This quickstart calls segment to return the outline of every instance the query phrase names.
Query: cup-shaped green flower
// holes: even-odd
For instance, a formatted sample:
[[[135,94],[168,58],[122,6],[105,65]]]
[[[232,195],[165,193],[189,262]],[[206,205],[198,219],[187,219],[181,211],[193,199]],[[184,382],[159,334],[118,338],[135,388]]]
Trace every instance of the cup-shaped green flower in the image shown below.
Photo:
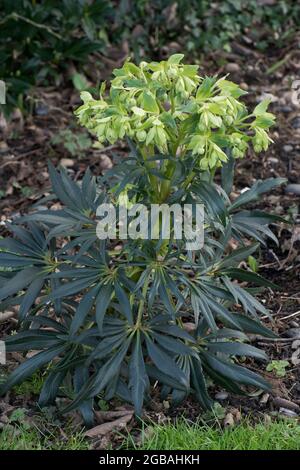
[[[182,65],[183,54],[174,54],[167,61],[155,62],[141,62],[139,66],[127,61],[122,68],[113,71],[115,77],[111,82],[109,95],[105,97],[105,84],[101,84],[100,99],[95,100],[89,92],[82,92],[81,97],[84,102],[76,111],[79,121],[97,136],[100,143],[108,142],[112,144],[118,140],[127,137],[131,139],[145,157],[153,154],[155,147],[160,153],[181,158],[188,152],[198,156],[199,169],[213,170],[227,160],[227,154],[230,149],[234,158],[240,158],[244,156],[249,144],[252,143],[255,152],[266,150],[270,141],[268,130],[275,120],[273,115],[266,111],[269,103],[267,99],[257,106],[251,115],[239,97],[247,93],[237,85],[226,78],[208,77],[203,78],[198,75],[198,65]]]

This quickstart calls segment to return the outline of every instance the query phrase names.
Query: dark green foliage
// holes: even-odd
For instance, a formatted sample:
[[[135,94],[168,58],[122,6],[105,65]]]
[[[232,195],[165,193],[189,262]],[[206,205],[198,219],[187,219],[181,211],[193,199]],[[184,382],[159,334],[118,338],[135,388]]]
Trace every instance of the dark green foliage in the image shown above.
[[[204,248],[190,256],[182,239],[170,244],[167,251],[159,240],[127,240],[117,252],[108,242],[96,238],[96,209],[100,203],[116,196],[106,188],[131,184],[130,196],[148,205],[153,199],[151,185],[147,184],[147,167],[142,173],[139,155],[134,148],[129,158],[97,182],[88,169],[80,185],[73,182],[62,168],[58,172],[50,165],[50,174],[54,193],[63,206],[61,210],[34,211],[16,220],[10,227],[15,237],[0,240],[0,267],[11,269],[3,272],[0,281],[1,308],[6,309],[10,305],[20,304],[19,332],[6,338],[7,352],[35,350],[39,352],[17,367],[2,386],[2,395],[40,369],[47,367],[46,379],[40,395],[40,406],[53,403],[56,397],[63,394],[65,381],[73,387],[72,401],[63,411],[79,408],[88,424],[92,424],[94,400],[100,393],[106,400],[116,396],[133,403],[137,414],[141,415],[143,404],[151,396],[151,385],[158,380],[163,396],[170,396],[175,405],[192,392],[204,408],[212,405],[206,386],[207,376],[234,393],[245,393],[249,387],[268,389],[269,385],[262,377],[239,364],[238,356],[248,356],[260,361],[267,358],[263,352],[247,344],[247,333],[273,337],[273,333],[259,323],[259,317],[268,311],[252,294],[250,289],[240,287],[239,280],[270,288],[274,286],[255,272],[239,269],[238,264],[257,249],[258,244],[245,242],[274,236],[266,225],[281,219],[264,213],[241,210],[240,205],[253,201],[261,194],[283,182],[279,178],[257,183],[232,203],[216,184],[206,182],[207,175],[193,164],[181,166],[182,174],[170,194],[169,200],[202,202],[205,206],[207,225]],[[195,331],[189,334],[183,325],[187,320],[195,323]],[[233,237],[240,247],[230,253],[228,242]],[[193,170],[193,183],[179,191]],[[162,174],[164,160],[157,156]],[[243,313],[237,313],[236,304],[242,305]]]
[[[29,89],[34,85],[64,84],[63,77],[72,63],[79,69],[91,57],[93,66],[97,60],[93,53],[98,52],[106,54],[106,49],[110,44],[120,49],[125,40],[129,46],[130,54],[137,60],[151,57],[161,59],[165,47],[168,53],[175,48],[199,60],[208,52],[219,49],[230,49],[230,45],[234,39],[241,43],[245,35],[252,41],[251,46],[262,50],[270,46],[282,46],[291,38],[300,26],[300,5],[293,0],[283,0],[271,5],[255,0],[226,0],[219,2],[212,2],[208,0],[122,0],[118,1],[106,0],[46,0],[42,1],[20,0],[2,0],[0,12],[0,78],[7,83],[7,105],[1,108],[8,114],[15,105],[22,109],[27,108]]]
[[[293,0],[277,1],[271,4],[254,0],[225,0],[214,2],[207,0],[156,0],[152,1],[142,0],[137,2],[128,0],[121,0],[119,9],[116,13],[116,22],[119,34],[130,41],[134,32],[134,39],[132,43],[133,50],[138,57],[142,58],[145,53],[153,57],[155,53],[160,57],[163,46],[172,47],[172,42],[179,43],[179,50],[187,53],[194,54],[198,57],[212,50],[223,49],[230,50],[230,45],[233,39],[243,42],[243,36],[247,36],[253,43],[250,45],[262,50],[273,44],[280,46],[295,33],[300,24],[300,6]]]
[[[50,83],[62,82],[61,72],[66,72],[70,63],[83,63],[87,61],[89,54],[103,49],[105,42],[99,35],[105,28],[112,12],[110,1],[104,0],[91,2],[76,0],[47,0],[43,1],[19,0],[2,0],[0,12],[0,57],[0,78],[6,82],[7,88],[7,105],[3,108],[6,112],[13,107],[17,106],[22,109],[24,96],[32,85],[39,84],[44,86]]]

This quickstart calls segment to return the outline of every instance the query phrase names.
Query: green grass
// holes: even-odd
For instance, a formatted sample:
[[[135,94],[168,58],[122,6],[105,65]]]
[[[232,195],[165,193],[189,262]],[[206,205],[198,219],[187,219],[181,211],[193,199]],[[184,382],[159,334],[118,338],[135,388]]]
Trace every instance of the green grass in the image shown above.
[[[26,429],[21,426],[16,426],[12,429],[7,427],[0,432],[0,451],[3,450],[82,450],[89,449],[89,442],[84,437],[82,433],[77,432],[73,434],[68,434],[66,439],[63,439],[62,436],[57,433],[53,434],[49,433],[46,435],[41,434],[38,429],[30,428],[32,429]]]
[[[267,425],[262,423],[253,426],[246,422],[233,428],[222,429],[219,427],[213,427],[203,424],[192,424],[181,418],[176,424],[156,425],[147,429],[141,446],[137,447],[130,436],[127,437],[125,444],[123,448],[130,448],[148,450],[300,450],[300,425],[296,421],[286,420],[272,423]]]
[[[131,434],[124,438],[121,449],[164,450],[300,450],[300,424],[295,420],[286,419],[268,424],[260,423],[254,426],[245,421],[241,425],[223,430],[217,421],[213,427],[203,423],[195,424],[181,418],[174,424],[156,425],[144,427],[142,444],[138,447],[135,440]],[[11,416],[9,425],[5,426],[0,433],[0,450],[83,450],[90,449],[90,441],[85,438],[83,432],[76,431],[69,425],[65,426],[62,434],[58,425],[48,425],[44,417],[42,428],[48,430],[46,432],[41,430],[39,424],[27,422],[24,410],[20,408],[15,410]]]
[[[20,384],[13,387],[13,391],[17,396],[22,395],[27,395],[31,394],[38,395],[42,389],[45,378],[40,371],[36,371],[31,377]]]
[[[84,436],[83,431],[78,432],[69,424],[66,425],[62,433],[59,425],[41,416],[35,421],[28,419],[27,410],[20,408],[16,408],[10,416],[8,424],[0,431],[0,451],[3,450],[84,450],[90,447],[88,440]]]

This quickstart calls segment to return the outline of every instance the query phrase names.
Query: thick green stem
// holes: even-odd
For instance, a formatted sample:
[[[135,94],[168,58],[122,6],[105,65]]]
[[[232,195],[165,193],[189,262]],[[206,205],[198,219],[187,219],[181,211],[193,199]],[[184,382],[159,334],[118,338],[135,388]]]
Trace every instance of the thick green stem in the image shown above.
[[[144,309],[146,299],[148,291],[148,289],[150,281],[150,273],[144,284],[142,291],[142,298],[140,301],[138,311],[136,326],[137,330],[141,326]]]
[[[140,149],[140,151],[144,159],[146,165],[148,169],[155,168],[155,162],[149,162],[147,157],[151,157],[153,154],[153,150],[152,146],[150,147],[145,147]],[[154,174],[149,173],[148,178],[149,176],[149,181],[154,190],[156,194],[159,192],[158,179]]]

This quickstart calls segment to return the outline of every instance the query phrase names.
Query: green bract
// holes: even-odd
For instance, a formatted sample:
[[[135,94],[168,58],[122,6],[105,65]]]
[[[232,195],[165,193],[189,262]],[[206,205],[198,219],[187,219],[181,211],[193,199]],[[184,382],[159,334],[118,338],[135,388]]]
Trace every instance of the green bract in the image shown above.
[[[235,158],[243,155],[252,140],[257,150],[266,149],[270,140],[266,132],[274,120],[265,102],[257,106],[251,116],[238,100],[243,92],[227,79],[199,78],[196,66],[181,65],[182,55],[174,55],[166,62],[135,65],[128,62],[116,73],[106,102],[102,86],[100,100],[95,101],[89,93],[82,94],[85,103],[77,112],[81,122],[96,133],[101,141],[114,142],[127,136],[130,147],[129,155],[98,179],[88,169],[80,182],[74,182],[63,168],[57,170],[48,165],[55,199],[59,200],[61,209],[32,210],[9,226],[13,237],[0,240],[0,309],[5,310],[19,305],[19,332],[5,337],[6,351],[37,352],[15,369],[1,387],[2,395],[42,367],[45,379],[39,400],[40,407],[50,404],[60,395],[70,399],[64,410],[79,409],[87,423],[91,424],[100,399],[109,400],[116,396],[132,404],[138,416],[153,396],[153,387],[158,388],[162,399],[169,399],[174,406],[191,394],[206,408],[214,406],[207,389],[207,377],[233,393],[245,394],[251,388],[268,389],[269,385],[264,378],[242,366],[239,357],[249,356],[261,361],[266,359],[265,353],[249,344],[248,333],[273,337],[273,333],[260,323],[260,316],[269,315],[267,310],[255,297],[258,288],[274,288],[273,284],[251,270],[241,268],[241,262],[249,259],[266,238],[277,240],[268,225],[283,220],[277,216],[260,211],[251,211],[244,207],[284,181],[280,178],[256,182],[252,187],[231,201]],[[145,239],[99,240],[97,236],[97,208],[105,202],[130,208],[134,204],[162,204],[202,204],[204,208],[204,248],[192,251],[187,250],[185,240],[176,238],[173,225],[168,239]],[[222,165],[219,185],[214,181],[215,169]],[[122,225],[117,224],[117,236]]]
[[[267,112],[268,100],[264,101],[256,107],[252,114],[249,114],[246,107],[239,99],[245,92],[235,84],[225,78],[201,78],[198,74],[198,65],[182,65],[183,54],[174,54],[166,61],[149,63],[141,62],[139,67],[127,61],[122,68],[114,71],[115,77],[112,81],[108,98],[103,95],[106,87],[102,86],[99,100],[95,100],[90,93],[84,92],[80,95],[84,103],[76,112],[80,122],[97,135],[101,143],[107,141],[112,144],[127,136],[146,154],[152,152],[155,146],[161,153],[182,156],[189,150],[198,157],[197,162],[201,169],[214,169],[228,160],[224,149],[231,150],[235,158],[243,157],[250,143],[252,143],[256,152],[267,149],[270,139],[266,132],[274,122],[274,116]]]

